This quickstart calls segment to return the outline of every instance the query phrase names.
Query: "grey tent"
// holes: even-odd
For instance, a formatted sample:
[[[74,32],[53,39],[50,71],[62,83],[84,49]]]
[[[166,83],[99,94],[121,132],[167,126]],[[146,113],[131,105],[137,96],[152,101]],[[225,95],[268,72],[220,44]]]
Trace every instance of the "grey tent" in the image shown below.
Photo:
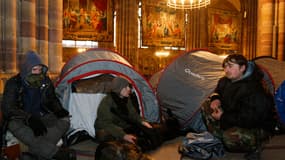
[[[276,111],[277,112],[280,125],[284,126],[285,124],[285,117],[284,98],[285,97],[284,90],[285,76],[284,72],[285,68],[285,64],[284,61],[280,61],[272,57],[268,56],[262,56],[254,59],[254,60],[266,73],[264,79],[267,85],[274,95]]]
[[[133,91],[136,98],[141,116],[151,122],[159,122],[160,116],[158,103],[150,84],[136,71],[134,69],[130,63],[117,53],[113,51],[105,49],[91,49],[74,57],[65,64],[55,85],[56,92],[62,104],[71,114],[71,130],[75,133],[78,131],[84,130],[88,132],[90,136],[94,137],[95,133],[94,124],[97,112],[97,108],[101,100],[109,90],[109,82],[116,76],[123,76],[131,82],[133,86]]]
[[[175,117],[179,120],[182,130],[193,130],[198,132],[206,130],[206,126],[203,122],[199,108],[204,101],[213,91],[216,86],[218,80],[224,75],[223,71],[222,66],[223,57],[217,55],[205,50],[194,50],[183,54],[177,58],[164,69],[160,76],[156,90],[158,99],[161,106],[162,113],[165,114],[168,108],[172,111]]]
[[[277,89],[285,79],[285,76],[284,72],[285,68],[285,63],[284,61],[280,61],[272,57],[268,56],[262,56],[254,59],[255,63],[265,69],[264,70],[268,71],[272,77],[271,77],[274,83],[274,88]]]
[[[158,83],[162,73],[163,73],[163,70],[161,70],[155,73],[149,78],[149,82],[153,88],[157,88]]]

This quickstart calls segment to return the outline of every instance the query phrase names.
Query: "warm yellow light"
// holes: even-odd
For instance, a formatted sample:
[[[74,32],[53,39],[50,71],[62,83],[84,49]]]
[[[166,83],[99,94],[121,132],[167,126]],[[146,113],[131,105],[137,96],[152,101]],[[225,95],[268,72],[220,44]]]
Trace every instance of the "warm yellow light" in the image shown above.
[[[159,51],[155,52],[155,55],[158,57],[168,57],[169,56],[169,52],[165,51]]]
[[[86,48],[79,48],[77,49],[78,53],[85,52],[86,50]]]
[[[177,0],[179,1],[173,0],[168,0],[167,5],[168,6],[172,8],[179,9],[192,9],[205,7],[210,4],[210,0]]]

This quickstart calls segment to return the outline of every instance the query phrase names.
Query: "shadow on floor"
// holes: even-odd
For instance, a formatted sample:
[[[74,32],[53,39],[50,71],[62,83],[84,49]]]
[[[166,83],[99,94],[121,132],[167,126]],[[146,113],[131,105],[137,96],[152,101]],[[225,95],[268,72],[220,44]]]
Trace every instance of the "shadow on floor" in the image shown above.
[[[161,147],[153,151],[148,153],[154,160],[181,160],[180,154],[178,152],[178,147],[182,141],[182,137],[178,137],[178,138],[165,142]],[[270,140],[270,141],[265,147],[262,153],[262,159],[260,160],[285,160],[285,135],[278,135],[274,137]],[[70,147],[76,149],[78,153],[78,157],[77,160],[94,160],[95,151],[98,144],[93,141],[89,140],[85,141],[79,143]],[[244,160],[243,155],[245,154],[239,153],[230,153],[226,152],[225,156],[223,158],[215,159],[216,160]],[[190,160],[192,159],[187,159],[183,158],[183,160]]]

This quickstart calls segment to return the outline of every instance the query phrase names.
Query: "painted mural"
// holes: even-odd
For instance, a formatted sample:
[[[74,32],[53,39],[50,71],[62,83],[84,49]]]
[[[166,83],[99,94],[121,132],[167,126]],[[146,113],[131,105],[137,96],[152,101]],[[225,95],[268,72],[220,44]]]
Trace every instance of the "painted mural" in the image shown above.
[[[208,23],[209,43],[209,47],[217,47],[218,49],[227,50],[239,50],[240,43],[241,39],[241,16],[237,13],[232,12],[224,10],[213,9],[209,9],[209,16],[208,14],[209,19]]]
[[[63,39],[68,40],[83,40],[104,41],[113,41],[113,5],[112,0],[63,0]]]
[[[183,10],[177,10],[167,7],[165,0],[155,0],[157,1],[149,0],[145,0],[142,4],[142,41],[143,45],[148,46],[167,46],[184,47],[184,21],[185,19]]]

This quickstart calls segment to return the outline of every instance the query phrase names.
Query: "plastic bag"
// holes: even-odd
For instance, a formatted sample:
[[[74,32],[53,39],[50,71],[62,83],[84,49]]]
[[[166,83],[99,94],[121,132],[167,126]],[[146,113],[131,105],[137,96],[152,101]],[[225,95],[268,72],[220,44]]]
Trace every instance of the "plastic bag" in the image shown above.
[[[180,144],[178,150],[182,157],[189,157],[194,159],[205,160],[212,158],[216,158],[224,156],[224,149],[221,141],[210,133],[206,131],[206,132],[199,133],[195,133],[189,132],[183,140],[182,139],[182,144]]]

